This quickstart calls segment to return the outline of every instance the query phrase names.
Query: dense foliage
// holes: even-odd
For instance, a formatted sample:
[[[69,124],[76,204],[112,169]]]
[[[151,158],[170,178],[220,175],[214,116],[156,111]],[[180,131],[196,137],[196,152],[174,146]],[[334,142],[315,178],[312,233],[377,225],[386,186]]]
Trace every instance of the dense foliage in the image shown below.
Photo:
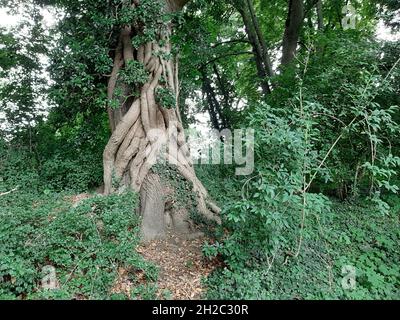
[[[133,48],[155,39],[157,32],[170,23],[175,27],[172,36],[173,53],[179,57],[179,106],[184,125],[193,127],[206,117],[208,127],[216,129],[254,128],[255,132],[255,170],[250,176],[235,176],[235,165],[196,166],[197,175],[221,207],[222,225],[213,230],[203,251],[206,257],[219,259],[223,265],[205,280],[207,291],[205,298],[216,299],[398,299],[400,295],[399,243],[400,239],[399,169],[400,165],[400,46],[398,34],[393,33],[390,41],[378,40],[377,25],[384,24],[387,31],[398,32],[399,2],[390,0],[351,1],[357,14],[354,26],[347,29],[344,23],[346,0],[295,1],[304,3],[303,18],[297,29],[290,18],[287,0],[261,0],[191,1],[183,12],[166,16],[161,13],[161,1],[142,0],[138,10],[126,9],[127,0],[98,1],[32,0],[13,2],[24,18],[16,28],[0,28],[0,171],[0,298],[77,298],[154,298],[157,270],[133,250],[139,241],[139,217],[133,213],[138,204],[137,196],[129,193],[104,197],[94,196],[73,207],[70,200],[73,194],[101,189],[103,175],[102,154],[109,137],[107,106],[115,110],[121,100],[133,98],[120,91],[112,101],[107,98],[107,82],[113,67],[113,58],[119,28],[132,21],[146,27],[132,39]],[[148,74],[141,63],[131,60],[119,74],[125,83],[140,86],[147,82]],[[112,295],[112,288],[120,266],[128,269],[136,287],[129,297]],[[60,290],[48,291],[40,289],[42,268],[49,265],[56,268]],[[158,87],[155,101],[167,109],[177,107],[175,98],[167,88]],[[177,180],[178,202],[193,203],[187,185]],[[287,34],[297,34],[292,60],[281,59],[291,38]],[[44,25],[43,10],[49,10],[57,22],[51,27]],[[134,282],[140,272],[146,274],[146,284]],[[10,8],[11,1],[2,0],[2,8]],[[168,176],[171,172],[160,167],[161,173]]]
[[[154,281],[157,277],[157,268],[145,261],[141,255],[134,250],[138,243],[138,218],[131,214],[136,202],[131,194],[105,197],[95,197],[81,202],[71,208],[72,195],[65,193],[22,193],[11,195],[1,201],[0,213],[2,221],[0,235],[1,249],[0,277],[1,281],[0,292],[1,299],[44,299],[122,299],[129,298],[121,294],[112,293],[114,288],[120,267],[129,270],[129,277],[136,284],[131,293],[133,298],[142,295],[149,299],[149,293],[154,292]],[[52,290],[43,289],[43,282],[49,275],[49,267],[54,269],[57,281]],[[142,274],[148,279],[148,284],[144,285],[138,276]]]

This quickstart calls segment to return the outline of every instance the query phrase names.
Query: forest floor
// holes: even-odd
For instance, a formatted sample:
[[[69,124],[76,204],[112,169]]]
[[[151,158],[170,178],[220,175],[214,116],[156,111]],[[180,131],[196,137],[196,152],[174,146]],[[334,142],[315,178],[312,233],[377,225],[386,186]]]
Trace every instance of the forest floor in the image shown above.
[[[190,240],[185,240],[174,237],[142,244],[138,233],[140,221],[132,213],[136,204],[131,194],[113,195],[106,197],[97,197],[88,193],[79,194],[63,193],[40,193],[21,190],[0,197],[0,299],[81,299],[90,300],[109,299],[116,300],[139,299],[217,299],[251,299],[399,299],[399,279],[400,204],[398,195],[386,199],[393,210],[387,215],[383,215],[373,207],[362,203],[333,201],[331,211],[321,214],[322,218],[317,225],[310,218],[299,259],[291,259],[283,268],[279,263],[267,273],[265,264],[255,264],[233,269],[225,266],[220,259],[208,260],[203,253],[203,244],[211,239],[206,237]],[[343,289],[343,267],[356,268],[356,286],[354,290]],[[44,267],[53,266],[56,272],[55,290],[44,289],[43,284]]]
[[[159,272],[157,284],[157,299],[185,300],[196,300],[201,299],[206,290],[202,285],[202,280],[206,278],[214,269],[220,265],[219,259],[210,260],[204,257],[202,250],[203,244],[207,240],[205,237],[187,240],[171,234],[164,240],[156,240],[141,244],[136,249],[146,260],[152,262],[159,268]],[[120,292],[129,295],[134,285],[130,279],[129,271],[121,267],[118,270],[118,276],[112,292]],[[68,200],[75,206],[91,196],[87,193],[77,194],[73,196]],[[146,282],[144,273],[136,275],[143,284]]]
[[[202,238],[187,240],[170,234],[166,240],[156,240],[143,244],[139,245],[136,249],[145,259],[155,264],[159,269],[159,273],[157,285],[157,299],[180,300],[195,300],[202,298],[205,291],[202,284],[202,280],[208,276],[220,263],[216,260],[209,260],[204,257],[202,253],[202,248],[206,239]],[[119,276],[114,291],[125,292],[131,292],[132,283],[128,279],[128,271],[120,267]],[[138,274],[138,278],[145,282],[144,275]]]
[[[159,292],[158,291],[159,298],[163,298],[162,294],[166,292],[170,293],[170,299],[182,300],[199,299],[203,296],[204,290],[202,283],[202,279],[207,277],[214,269],[218,264],[218,262],[209,260],[204,257],[202,252],[202,248],[205,238],[186,240],[171,235],[165,240],[161,240],[153,241],[145,245],[138,247],[137,251],[141,253],[145,258],[160,267],[158,284]]]

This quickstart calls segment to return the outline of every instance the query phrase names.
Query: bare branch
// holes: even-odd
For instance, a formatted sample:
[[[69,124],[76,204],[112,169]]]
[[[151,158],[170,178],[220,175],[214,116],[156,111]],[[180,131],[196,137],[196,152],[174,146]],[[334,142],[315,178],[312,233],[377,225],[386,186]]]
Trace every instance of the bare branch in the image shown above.
[[[203,64],[202,67],[206,66],[215,62],[221,59],[233,56],[246,55],[253,55],[253,53],[249,51],[239,51],[241,52],[236,52],[224,54],[210,60]]]
[[[16,191],[17,189],[18,191],[19,186],[18,186],[13,189],[9,191],[2,193],[0,193],[0,196],[3,196],[11,193]]]

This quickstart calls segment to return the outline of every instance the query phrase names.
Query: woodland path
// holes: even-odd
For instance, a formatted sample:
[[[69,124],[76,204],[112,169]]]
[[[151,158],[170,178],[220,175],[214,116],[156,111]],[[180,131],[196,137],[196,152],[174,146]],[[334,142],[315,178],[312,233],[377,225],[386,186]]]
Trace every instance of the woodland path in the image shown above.
[[[208,276],[220,263],[215,259],[210,261],[202,255],[202,248],[205,238],[186,240],[170,235],[166,240],[154,240],[138,246],[135,250],[143,255],[145,259],[155,264],[159,269],[157,285],[157,299],[164,300],[195,300],[202,299],[205,291],[205,289],[202,284],[202,279]],[[124,293],[129,296],[132,290],[134,285],[130,279],[128,270],[119,267],[118,274],[118,278],[113,289],[113,293]],[[142,273],[135,273],[140,284],[146,284],[145,275]]]
[[[202,253],[202,248],[206,238],[201,238],[189,240],[181,239],[176,236],[170,235],[166,240],[155,240],[140,246],[137,249],[146,259],[152,262],[160,268],[159,272],[158,289],[159,287],[158,298],[163,299],[184,300],[201,299],[205,290],[202,284],[202,279],[208,276],[218,264],[217,260],[210,260],[204,257]]]
[[[153,263],[159,268],[159,272],[157,284],[158,289],[157,294],[158,299],[179,300],[195,300],[203,298],[205,290],[202,284],[202,279],[207,277],[214,269],[220,266],[221,262],[217,259],[210,260],[204,257],[202,252],[203,244],[209,239],[203,237],[192,239],[183,239],[175,235],[169,235],[165,240],[155,240],[140,244],[140,245],[133,249],[138,252],[147,260]],[[118,270],[118,277],[112,289],[113,293],[125,293],[128,297],[135,285],[130,279],[129,270],[121,267]],[[84,193],[73,196],[69,199],[74,206],[92,195]],[[138,272],[136,276],[140,284],[146,284],[145,274]]]

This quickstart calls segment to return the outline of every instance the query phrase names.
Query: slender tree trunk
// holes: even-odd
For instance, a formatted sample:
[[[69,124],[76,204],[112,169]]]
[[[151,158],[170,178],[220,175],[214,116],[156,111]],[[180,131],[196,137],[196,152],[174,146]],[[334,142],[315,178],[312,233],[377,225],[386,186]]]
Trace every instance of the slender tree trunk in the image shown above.
[[[269,67],[268,64],[269,58],[265,58],[268,56],[268,51],[266,47],[267,46],[263,47],[256,29],[258,28],[261,34],[258,24],[256,28],[255,24],[259,22],[255,18],[255,14],[253,17],[250,11],[249,5],[252,5],[249,0],[235,0],[234,4],[236,8],[242,17],[246,32],[250,43],[252,47],[254,57],[258,76],[260,80],[260,85],[264,96],[267,96],[271,91],[268,79],[268,76],[272,76],[272,68],[269,61]],[[265,44],[265,40],[263,43]]]
[[[253,2],[252,0],[246,0],[249,11],[253,25],[257,35],[257,37],[261,47],[263,61],[266,72],[269,77],[273,77],[274,76],[274,72],[273,72],[271,59],[268,51],[268,47],[266,43],[265,38],[261,30],[259,22],[256,14],[254,9]]]
[[[104,176],[104,193],[108,194],[128,188],[140,193],[140,212],[142,216],[142,232],[145,240],[164,237],[168,231],[191,235],[197,232],[189,214],[193,208],[183,206],[172,209],[165,205],[170,197],[180,198],[176,183],[167,180],[165,175],[153,170],[154,165],[162,158],[175,169],[177,174],[184,178],[192,188],[191,192],[195,195],[197,211],[207,219],[219,222],[219,209],[208,200],[207,192],[196,176],[191,160],[177,106],[179,88],[177,61],[171,57],[171,24],[158,33],[157,40],[145,43],[135,50],[132,45],[132,37],[142,32],[141,26],[128,25],[122,28],[115,52],[114,65],[108,85],[108,98],[119,102],[118,108],[109,108],[108,112],[112,134],[103,154]],[[149,76],[147,82],[138,85],[127,84],[120,75],[132,61],[142,66]],[[187,1],[181,0],[165,0],[165,10],[169,12],[180,10]],[[172,100],[174,106],[167,106],[163,99]],[[133,7],[141,6],[139,1],[134,1]],[[163,92],[163,96],[159,97],[159,92]],[[180,178],[174,176],[178,183]]]
[[[224,109],[226,110],[230,110],[232,103],[229,92],[226,86],[226,81],[225,77],[222,77],[220,73],[216,64],[214,64],[213,67],[214,72],[216,76],[217,80],[218,87],[223,97],[223,101]],[[223,114],[222,112],[221,117],[223,118],[224,124],[224,128],[230,128],[230,123],[229,119],[224,112]]]
[[[293,60],[295,56],[300,33],[304,18],[304,5],[303,0],[289,0],[288,7],[288,12],[285,29],[282,45],[282,55],[281,64],[284,66],[290,64]]]
[[[322,0],[318,0],[316,7],[317,13],[318,29],[319,31],[323,31],[324,27],[323,16],[323,11]]]
[[[202,84],[203,91],[207,98],[208,108],[212,125],[214,129],[220,130],[228,128],[227,122],[224,115],[221,104],[218,100],[214,89],[212,86],[211,81],[207,75],[206,70],[202,69],[201,74],[202,72],[202,80],[203,86]]]

